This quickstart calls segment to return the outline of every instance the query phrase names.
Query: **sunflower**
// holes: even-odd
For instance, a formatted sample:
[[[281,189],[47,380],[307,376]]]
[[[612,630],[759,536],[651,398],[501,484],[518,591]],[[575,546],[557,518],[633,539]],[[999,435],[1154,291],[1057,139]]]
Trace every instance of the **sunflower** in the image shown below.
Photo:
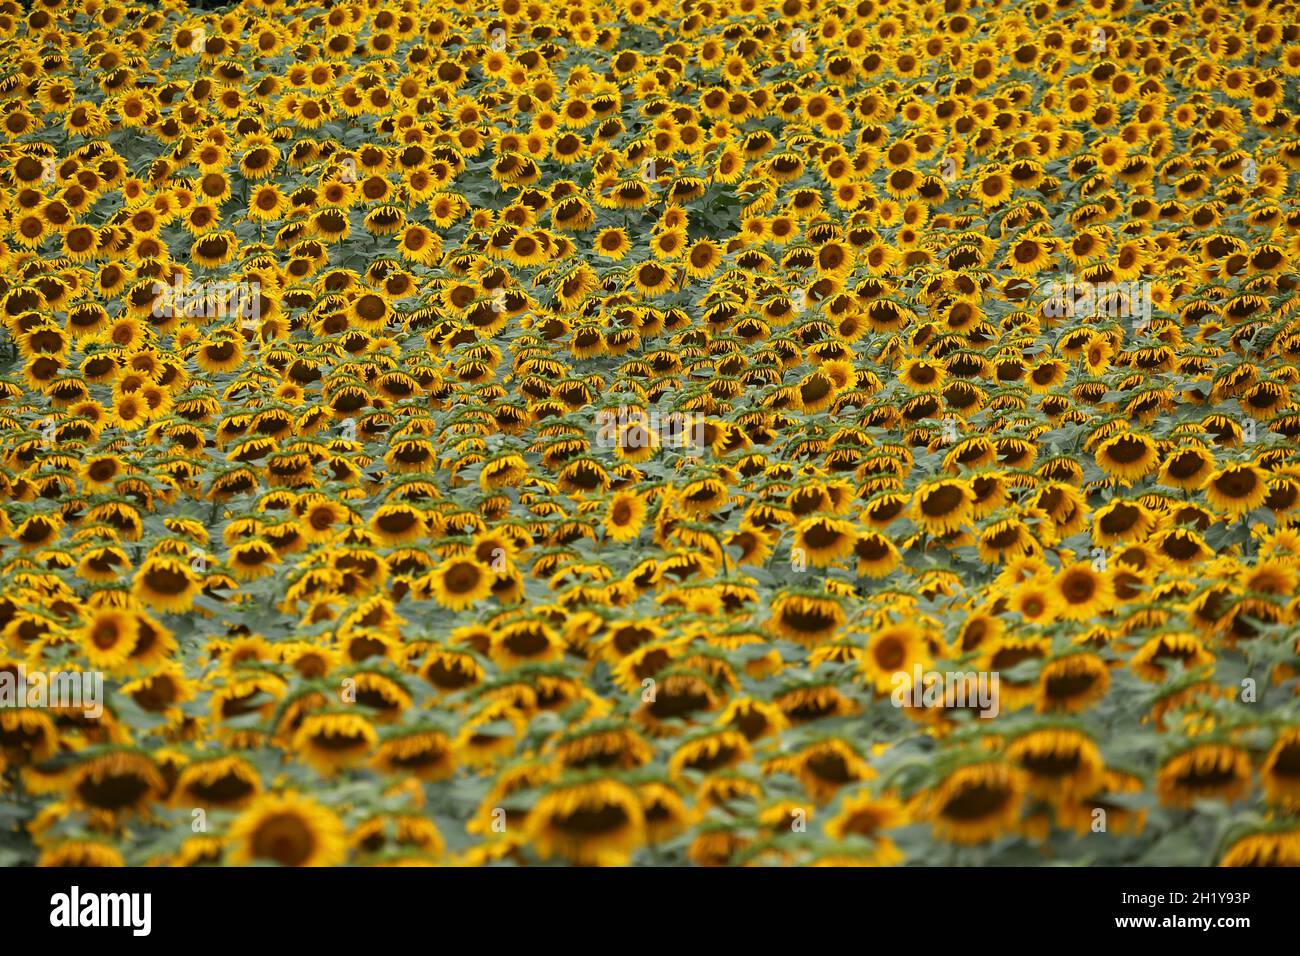
[[[520,455],[507,454],[493,459],[485,463],[480,473],[480,485],[485,491],[505,487],[512,487],[521,484],[528,475],[529,471],[527,464]]]
[[[739,698],[731,700],[718,716],[715,722],[717,726],[732,728],[742,733],[748,740],[753,741],[780,733],[788,726],[788,720],[778,707],[767,702],[752,698]]]
[[[830,802],[843,788],[876,778],[876,773],[853,745],[843,740],[834,737],[821,740],[804,747],[790,758],[792,764],[791,768],[811,798],[820,803]]]
[[[359,714],[342,712],[337,713],[326,712],[309,714],[302,721],[292,740],[292,746],[301,758],[323,775],[331,775],[346,767],[354,766],[364,761],[378,742],[378,736],[371,723]]]
[[[1222,854],[1218,865],[1226,867],[1285,866],[1300,866],[1300,832],[1282,827],[1276,827],[1238,837]]]
[[[1167,677],[1171,666],[1176,663],[1181,665],[1185,671],[1192,671],[1215,664],[1215,655],[1193,634],[1174,632],[1166,632],[1151,637],[1133,654],[1128,663],[1129,669],[1142,679],[1151,682],[1163,682]]]
[[[800,407],[804,412],[812,414],[822,411],[830,406],[835,397],[836,387],[834,379],[822,369],[816,369],[807,374],[797,383],[796,390]]]
[[[1029,781],[1027,774],[1016,766],[1001,761],[989,761],[962,766],[948,773],[940,783],[922,795],[917,804],[917,816],[930,822],[936,838],[960,844],[972,844],[990,841],[1016,827]]]
[[[633,416],[627,421],[614,425],[614,450],[618,458],[629,463],[637,464],[650,460],[655,454],[661,443],[657,430],[653,429],[648,418]]]
[[[243,809],[262,792],[262,782],[257,770],[245,759],[236,755],[200,760],[186,765],[180,772],[172,792],[172,801],[176,806],[217,808],[235,810]]]
[[[864,790],[844,798],[839,805],[839,812],[823,825],[827,836],[836,841],[844,841],[857,837],[870,840],[873,846],[872,863],[883,866],[896,865],[903,861],[902,854],[892,840],[883,834],[887,831],[905,825],[910,821],[907,809],[893,796],[874,797]]]
[[[876,531],[871,531],[864,533],[858,533],[854,545],[853,552],[857,559],[856,575],[877,578],[885,577],[901,564],[902,558],[898,549],[889,538]]]
[[[958,529],[970,519],[975,495],[969,483],[958,479],[938,479],[921,485],[917,490],[912,502],[911,514],[917,525],[932,535],[946,535]]]
[[[330,541],[339,530],[351,517],[351,512],[343,505],[322,496],[318,496],[300,502],[297,509],[301,518],[300,526],[303,537],[310,543]]]
[[[679,744],[669,760],[669,773],[675,779],[685,783],[691,779],[687,774],[711,775],[739,765],[750,757],[751,749],[748,739],[737,731],[724,729],[707,731]]]
[[[654,298],[666,292],[673,287],[677,280],[676,267],[670,264],[653,261],[647,261],[631,269],[631,278],[632,284],[640,295],[646,298]]]
[[[230,549],[226,560],[226,564],[232,576],[240,582],[248,582],[276,574],[274,565],[278,564],[280,559],[274,547],[269,543],[259,538],[239,543]]]
[[[190,256],[196,262],[209,268],[216,268],[227,264],[233,260],[239,247],[238,238],[230,231],[211,231],[197,237],[190,247]]]
[[[372,513],[368,525],[382,543],[389,547],[396,547],[418,541],[426,531],[426,518],[421,510],[407,503],[396,502],[380,506]]]
[[[557,743],[555,751],[557,759],[567,768],[579,770],[594,767],[612,767],[628,770],[643,766],[653,758],[653,749],[634,731],[628,728],[619,728],[609,723],[601,722],[580,729],[564,737]]]
[[[801,551],[809,563],[817,567],[827,567],[852,554],[857,542],[857,532],[852,522],[821,515],[812,515],[794,527],[794,543],[792,547]]]
[[[181,705],[191,700],[196,696],[195,684],[185,678],[183,668],[174,662],[164,663],[151,661],[142,666],[151,671],[147,675],[122,686],[121,692],[130,697],[136,705],[145,711],[161,715],[165,720],[179,724],[185,720]]]
[[[606,228],[597,233],[594,239],[594,248],[597,254],[613,261],[620,261],[630,249],[631,245],[625,230],[621,228]]]
[[[1233,519],[1262,506],[1268,496],[1267,474],[1262,470],[1251,464],[1233,464],[1216,470],[1209,476],[1204,486],[1206,498],[1210,505],[1225,513]]]
[[[69,799],[79,805],[91,809],[120,814],[140,813],[160,797],[165,787],[163,777],[154,761],[143,753],[118,748],[83,756],[69,772],[67,782]]]
[[[136,618],[132,613],[109,608],[97,610],[86,622],[81,633],[80,641],[87,664],[94,668],[114,673],[121,669],[135,648],[139,638],[139,626]]]
[[[1083,621],[1092,620],[1110,609],[1114,602],[1114,592],[1109,577],[1096,571],[1090,563],[1077,563],[1061,569],[1054,579],[1054,586],[1057,593],[1060,616],[1068,620]]]
[[[443,693],[452,693],[472,687],[482,682],[486,675],[482,664],[469,652],[436,649],[429,653],[419,668],[419,675],[437,691]],[[491,634],[487,633],[478,652],[486,655]]]
[[[1028,637],[1008,633],[985,640],[981,645],[978,660],[978,669],[999,675],[998,688],[998,702],[1002,710],[1017,710],[1033,702],[1038,694],[1038,680],[1042,668],[1024,678],[1012,677],[1010,672],[1018,668],[1032,670],[1032,664],[1046,659],[1051,646],[1050,642],[1044,638]]]
[[[74,867],[78,868],[91,867],[124,867],[126,863],[120,851],[104,842],[93,840],[61,840],[56,844],[43,848],[36,865],[42,867]]]
[[[355,851],[364,854],[385,854],[376,861],[382,865],[419,865],[416,861],[430,863],[440,858],[446,851],[445,841],[433,822],[416,814],[379,814],[364,821],[355,828],[351,836],[351,843]],[[412,860],[406,853],[417,854]],[[404,854],[394,859],[390,854]]]
[[[421,590],[430,594],[441,605],[454,611],[465,610],[490,596],[494,576],[489,568],[474,558],[459,557],[443,561],[416,584]]]
[[[1160,481],[1164,484],[1175,488],[1187,490],[1196,490],[1204,486],[1214,468],[1214,456],[1208,449],[1198,446],[1190,446],[1178,449],[1167,455],[1160,469]]]
[[[1100,752],[1093,740],[1078,731],[1063,728],[1031,731],[1013,739],[1006,749],[1006,757],[1024,771],[1027,791],[1042,800],[1057,803],[1091,795],[1103,784],[1104,768]]]
[[[1159,454],[1155,444],[1147,435],[1122,432],[1109,438],[1098,447],[1095,456],[1097,465],[1107,474],[1129,481],[1137,481],[1159,468]]]
[[[1145,781],[1133,774],[1115,770],[1106,770],[1103,775],[1103,784],[1095,792],[1058,802],[1052,807],[1059,826],[1070,829],[1080,836],[1095,832],[1098,823],[1104,820],[1105,832],[1116,834],[1138,834],[1144,828],[1147,814],[1146,808],[1130,806],[1131,796],[1142,793]],[[1122,803],[1115,800],[1115,795],[1127,798]]]
[[[1029,526],[1019,519],[1007,518],[989,524],[981,531],[976,543],[981,559],[990,564],[1001,562],[1035,553],[1038,544]]]
[[[1111,684],[1111,672],[1102,659],[1092,653],[1072,653],[1054,659],[1043,665],[1040,671],[1036,707],[1041,712],[1058,713],[1077,713],[1087,709],[1106,695]]]
[[[0,763],[6,759],[21,764],[29,762],[40,764],[55,755],[58,748],[58,734],[53,717],[39,710],[25,707],[11,708],[7,703],[0,713]]]
[[[63,526],[62,516],[55,514],[35,514],[25,519],[11,532],[11,536],[20,546],[23,551],[29,551],[50,546],[58,538]]]
[[[200,590],[199,582],[192,576],[190,564],[171,557],[156,555],[146,560],[137,571],[133,580],[133,592],[138,599],[154,610],[182,613],[190,609],[196,596]]]
[[[714,274],[721,266],[723,259],[723,251],[717,244],[706,238],[701,238],[690,244],[686,250],[683,263],[683,269],[688,277],[694,279],[704,279]]]
[[[685,831],[693,821],[693,815],[677,789],[668,782],[652,780],[635,786],[636,793],[642,805],[646,837],[646,842],[650,844],[665,843]]]
[[[647,514],[647,504],[641,496],[629,491],[617,491],[610,499],[604,525],[606,538],[621,543],[635,540],[639,535]]]
[[[1179,567],[1188,566],[1210,558],[1213,553],[1198,534],[1186,528],[1175,528],[1154,535],[1150,542],[1158,556]],[[1144,571],[1157,565],[1157,559],[1153,559],[1149,566],[1145,565],[1137,570]],[[1128,553],[1132,553],[1133,549],[1128,549]]]
[[[975,188],[975,195],[983,206],[987,209],[996,207],[1006,202],[1011,196],[1013,188],[1013,179],[1008,173],[996,166],[991,166],[984,173]]]
[[[1009,608],[1019,614],[1026,623],[1037,624],[1049,624],[1061,615],[1064,603],[1061,585],[1054,585],[1035,579],[1031,579],[1021,583],[1015,587],[1008,599]],[[1068,583],[1072,590],[1082,597],[1084,585],[1082,577],[1076,576],[1070,578]],[[1096,581],[1090,582],[1095,585]]]
[[[571,863],[596,866],[627,865],[632,854],[647,840],[645,812],[635,790],[615,780],[597,778],[590,781],[554,787],[546,792],[530,809],[524,823],[524,831],[529,841],[543,859],[559,857]]]
[[[926,359],[910,359],[902,367],[899,373],[899,378],[910,390],[921,392],[942,390],[945,383],[946,370],[942,364]]]
[[[437,234],[417,222],[407,224],[399,233],[396,240],[398,254],[408,261],[423,265],[433,265],[442,257],[441,241]]]
[[[1269,803],[1291,812],[1300,806],[1300,729],[1289,727],[1280,731],[1273,746],[1265,757],[1260,769],[1260,778],[1265,797]]]
[[[1133,502],[1122,499],[1116,499],[1094,511],[1092,518],[1093,539],[1100,545],[1109,545],[1143,539],[1154,527],[1157,519],[1139,502]]]
[[[503,669],[528,664],[538,664],[558,661],[564,653],[565,643],[552,629],[542,622],[522,620],[503,626],[493,634],[489,650],[490,657]]]
[[[858,706],[832,685],[805,684],[792,687],[784,691],[773,700],[791,724],[804,723],[825,718],[848,716],[858,712]]]
[[[449,778],[454,772],[457,764],[451,740],[440,731],[434,729],[404,728],[385,737],[375,751],[372,765],[381,772],[402,776],[409,775],[424,781],[434,781]]]
[[[288,201],[275,183],[260,186],[253,190],[249,200],[248,218],[253,221],[262,222],[273,221],[282,219],[289,206]]]
[[[243,348],[240,340],[234,337],[227,337],[206,339],[197,346],[195,353],[195,361],[202,371],[211,373],[232,371],[240,366],[244,360]]]
[[[1231,802],[1244,797],[1250,790],[1252,779],[1250,759],[1246,752],[1237,747],[1225,744],[1205,743],[1194,745],[1167,759],[1161,765],[1155,785],[1162,805],[1189,808],[1198,800],[1220,800]]]
[[[257,863],[273,863],[283,866],[334,866],[343,862],[347,854],[346,834],[342,823],[336,814],[316,801],[289,794],[262,794],[233,821],[227,834],[229,862],[239,866]]]
[[[861,666],[863,674],[879,695],[901,690],[911,689],[915,673],[927,671],[932,663],[926,634],[906,625],[897,625],[884,628],[869,636]]]
[[[829,640],[846,622],[845,613],[839,601],[829,596],[787,593],[779,596],[771,603],[772,615],[770,625],[776,633],[796,642],[812,645]]]

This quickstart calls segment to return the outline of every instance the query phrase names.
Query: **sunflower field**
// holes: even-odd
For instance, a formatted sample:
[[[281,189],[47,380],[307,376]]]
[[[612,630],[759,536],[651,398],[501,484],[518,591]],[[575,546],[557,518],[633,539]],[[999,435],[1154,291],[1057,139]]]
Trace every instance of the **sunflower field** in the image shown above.
[[[1300,399],[1299,8],[1266,0],[390,0],[250,0],[218,8],[105,0],[0,0],[0,865],[1300,865]]]

